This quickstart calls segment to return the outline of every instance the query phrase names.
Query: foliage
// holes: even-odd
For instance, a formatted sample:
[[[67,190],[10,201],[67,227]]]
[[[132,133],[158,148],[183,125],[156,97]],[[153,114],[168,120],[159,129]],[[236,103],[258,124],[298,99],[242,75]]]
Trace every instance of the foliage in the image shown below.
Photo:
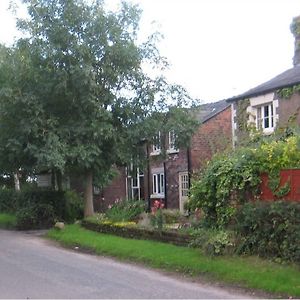
[[[203,212],[206,224],[210,227],[222,227],[228,224],[235,212],[237,206],[258,195],[260,181],[260,175],[263,171],[269,174],[269,185],[275,195],[282,197],[288,193],[290,188],[289,181],[284,186],[280,186],[279,174],[281,169],[300,167],[300,135],[295,135],[284,138],[269,140],[261,140],[259,144],[237,149],[233,153],[215,156],[208,164],[206,169],[200,175],[199,179],[194,180],[191,190],[191,196],[188,203],[189,209],[194,210],[199,207]]]
[[[193,238],[188,246],[195,248],[199,248],[203,250],[207,255],[211,255],[213,256],[226,254],[233,253],[234,247],[234,241],[232,232],[221,230],[210,229],[204,228],[200,228],[193,231],[191,234]]]
[[[16,216],[12,214],[4,213],[0,213],[0,228],[8,229],[12,229],[16,228]]]
[[[83,199],[74,191],[70,191],[70,190],[64,192],[64,200],[65,204],[63,216],[62,215],[63,220],[69,223],[73,223],[75,220],[79,220],[83,218]]]
[[[16,211],[17,207],[17,201],[18,193],[15,191],[16,190],[3,188],[4,189],[0,189],[0,212],[13,213]]]
[[[142,240],[128,239],[116,236],[105,234],[101,234],[84,229],[77,225],[69,225],[62,231],[52,230],[47,233],[48,237],[58,241],[64,245],[72,248],[76,246],[83,249],[89,249],[100,255],[107,255],[118,258],[122,260],[135,261],[144,264],[148,266],[195,276],[208,276],[208,279],[214,279],[244,287],[263,290],[269,292],[278,293],[273,297],[278,298],[282,297],[287,298],[293,296],[300,296],[299,278],[300,276],[299,267],[290,265],[280,265],[254,257],[209,257],[202,254],[199,250],[186,247],[180,247],[164,243]]]
[[[192,133],[194,122],[185,108],[190,105],[191,100],[183,87],[169,84],[161,74],[154,77],[147,74],[142,67],[146,63],[161,73],[168,65],[165,58],[160,55],[156,45],[160,38],[158,33],[151,34],[146,41],[139,41],[138,34],[141,11],[138,6],[122,2],[119,10],[113,12],[106,9],[103,1],[59,0],[22,0],[28,10],[29,18],[24,20],[18,20],[18,27],[25,33],[11,49],[1,48],[0,55],[0,80],[1,84],[0,95],[0,157],[6,157],[0,164],[0,168],[10,171],[27,168],[32,172],[50,169],[60,173],[77,172],[86,176],[90,180],[85,180],[85,215],[93,215],[92,196],[92,177],[105,179],[112,166],[128,163],[133,157],[143,157],[143,147],[139,146],[142,140],[149,142],[155,133],[160,129],[166,132],[171,128],[176,132],[179,144],[186,145]]]
[[[163,209],[162,212],[164,218],[166,223],[169,224],[175,223],[179,223],[183,217],[181,213],[178,209]]]
[[[276,92],[278,96],[282,99],[287,99],[291,98],[292,95],[296,93],[300,94],[300,85],[298,84],[293,86],[280,89],[279,88]]]
[[[72,191],[62,192],[63,191],[42,190],[28,189],[30,190],[21,191],[18,196],[17,201],[17,211],[16,209],[17,224],[18,228],[22,229],[45,228],[50,227],[58,220],[72,223],[77,219],[82,218],[83,214],[82,199]]]
[[[275,202],[264,202],[248,203],[243,206],[237,214],[237,218],[236,229],[241,238],[239,244],[239,252],[244,253],[257,254],[264,257],[272,257],[295,262],[300,263],[300,203],[277,201]]]
[[[130,200],[117,201],[111,206],[108,209],[105,213],[106,217],[110,220],[114,222],[125,221],[129,221],[136,220],[139,215],[143,212],[145,211],[145,203],[143,200],[139,200],[129,199]]]
[[[199,208],[203,211],[206,222],[210,227],[221,227],[229,223],[235,211],[236,202],[243,202],[247,197],[248,193],[256,190],[260,180],[259,176],[260,164],[256,159],[255,150],[245,148],[237,150],[233,155],[220,155],[216,156],[208,163],[207,167],[198,180],[194,180],[191,190],[191,197],[188,203],[188,208],[192,210]]]
[[[151,216],[150,218],[152,226],[156,229],[161,232],[163,228],[164,222],[165,224],[165,219],[162,211],[164,207],[164,203],[163,202],[159,200],[155,200],[153,203],[153,205],[151,208]]]
[[[47,228],[51,227],[54,223],[55,217],[53,206],[45,203],[29,203],[29,205],[19,208],[16,213],[17,224],[17,228],[22,230],[33,229],[40,229]]]

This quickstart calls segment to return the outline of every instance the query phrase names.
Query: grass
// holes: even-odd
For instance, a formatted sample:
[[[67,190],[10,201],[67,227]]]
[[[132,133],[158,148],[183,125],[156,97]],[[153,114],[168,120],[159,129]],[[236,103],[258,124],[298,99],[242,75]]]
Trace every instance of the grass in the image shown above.
[[[201,275],[206,275],[210,279],[220,280],[224,282],[237,284],[244,287],[258,289],[279,295],[290,296],[296,297],[300,295],[300,269],[295,266],[289,265],[281,265],[260,259],[256,257],[209,257],[202,254],[199,250],[185,247],[181,247],[163,243],[151,241],[128,239],[106,234],[102,234],[90,231],[82,228],[78,225],[68,225],[61,231],[53,229],[48,232],[48,237],[56,240],[67,246],[80,246],[87,249],[93,250],[96,254],[112,256],[124,260],[140,262],[152,267],[189,274],[194,276]]]
[[[5,229],[12,229],[16,227],[16,219],[15,215],[6,213],[0,213],[0,228]]]

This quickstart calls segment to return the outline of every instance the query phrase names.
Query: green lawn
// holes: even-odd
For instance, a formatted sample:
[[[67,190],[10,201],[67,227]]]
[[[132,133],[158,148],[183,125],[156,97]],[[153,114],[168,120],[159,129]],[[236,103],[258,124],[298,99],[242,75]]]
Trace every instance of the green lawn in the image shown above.
[[[0,228],[6,229],[10,229],[15,228],[16,224],[16,219],[15,215],[10,214],[6,213],[0,213]]]
[[[141,262],[149,266],[166,270],[187,273],[194,276],[201,275],[205,275],[212,279],[219,280],[230,283],[235,283],[245,287],[258,289],[286,296],[300,296],[300,269],[295,266],[291,266],[281,265],[260,259],[256,257],[209,257],[202,254],[199,250],[185,247],[181,247],[158,242],[142,240],[127,239],[106,234],[102,234],[86,230],[77,225],[68,225],[61,231],[55,229],[48,231],[48,237],[57,240],[67,246],[79,246],[92,250],[98,254],[104,254],[126,260]]]

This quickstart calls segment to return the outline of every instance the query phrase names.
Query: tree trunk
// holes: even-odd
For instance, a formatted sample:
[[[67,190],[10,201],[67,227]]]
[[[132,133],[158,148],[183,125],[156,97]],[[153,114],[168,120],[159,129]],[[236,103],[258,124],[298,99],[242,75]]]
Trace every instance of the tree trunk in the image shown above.
[[[93,174],[92,170],[88,170],[86,173],[85,183],[84,194],[84,217],[88,217],[93,215],[94,214],[93,199]]]
[[[17,170],[16,173],[12,174],[14,175],[14,181],[15,189],[16,191],[20,191],[20,185],[19,174]]]
[[[58,191],[63,191],[63,187],[62,178],[63,180],[62,174],[60,170],[58,170],[56,171],[56,175],[57,185]]]

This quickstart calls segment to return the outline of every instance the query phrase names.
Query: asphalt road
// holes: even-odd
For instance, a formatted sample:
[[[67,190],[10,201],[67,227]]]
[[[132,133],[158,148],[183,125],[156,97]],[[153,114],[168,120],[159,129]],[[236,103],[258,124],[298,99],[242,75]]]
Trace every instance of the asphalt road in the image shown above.
[[[0,298],[19,298],[23,299],[40,298],[112,298],[133,299],[138,298],[142,299],[157,298],[164,299],[169,298],[173,299],[184,298],[212,298],[216,299],[237,298],[249,298],[249,296],[235,293],[208,285],[190,282],[183,279],[174,278],[161,273],[134,265],[117,262],[111,259],[76,252],[58,247],[38,236],[32,234],[0,230]]]

